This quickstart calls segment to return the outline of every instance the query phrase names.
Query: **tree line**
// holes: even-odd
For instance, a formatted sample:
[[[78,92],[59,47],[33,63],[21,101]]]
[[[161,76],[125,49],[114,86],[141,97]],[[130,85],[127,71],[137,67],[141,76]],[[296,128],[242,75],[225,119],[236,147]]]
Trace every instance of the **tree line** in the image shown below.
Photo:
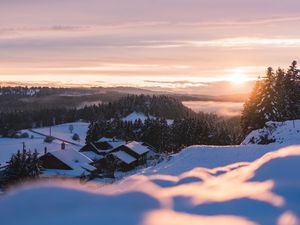
[[[126,116],[133,111],[141,112],[147,115],[151,115],[164,118],[176,119],[183,118],[196,114],[191,110],[183,106],[181,102],[174,98],[166,96],[133,95],[128,95],[128,96],[106,103],[95,104],[90,106],[86,106],[82,108],[67,108],[62,107],[31,110],[17,110],[13,112],[0,112],[0,135],[10,137],[17,131],[22,129],[49,126],[57,124],[67,123],[82,120],[87,122],[94,121],[101,119],[108,120],[112,118],[121,118]]]
[[[128,141],[142,141],[152,146],[160,152],[169,153],[179,152],[182,148],[193,145],[226,145],[239,144],[241,140],[239,125],[239,118],[233,118],[225,120],[215,115],[200,113],[192,117],[188,117],[180,119],[176,119],[171,122],[163,118],[147,119],[144,122],[140,120],[130,121],[124,121],[120,119],[108,120],[99,120],[90,124],[87,134],[86,143],[94,142],[98,140],[102,137],[116,138]]]
[[[293,61],[290,67],[286,70],[280,68],[274,71],[272,67],[269,67],[265,75],[257,80],[250,96],[244,105],[241,120],[241,125],[244,136],[256,129],[262,128],[267,121],[282,121],[300,119],[300,72],[297,66],[297,62]]]

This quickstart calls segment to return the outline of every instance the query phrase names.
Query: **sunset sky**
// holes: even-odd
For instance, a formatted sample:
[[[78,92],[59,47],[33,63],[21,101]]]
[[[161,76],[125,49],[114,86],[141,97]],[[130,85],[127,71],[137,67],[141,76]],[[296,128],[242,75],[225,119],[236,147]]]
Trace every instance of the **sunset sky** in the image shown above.
[[[253,80],[264,72],[268,66],[279,67],[287,67],[293,59],[297,59],[300,52],[300,0],[133,0],[9,0],[0,0],[0,78],[3,84],[21,82],[29,84],[70,85],[86,86],[90,85],[113,86],[120,85],[144,87],[155,89],[174,90],[187,93],[218,94],[243,93],[248,91],[252,87],[244,82],[232,82],[242,76],[242,81]]]

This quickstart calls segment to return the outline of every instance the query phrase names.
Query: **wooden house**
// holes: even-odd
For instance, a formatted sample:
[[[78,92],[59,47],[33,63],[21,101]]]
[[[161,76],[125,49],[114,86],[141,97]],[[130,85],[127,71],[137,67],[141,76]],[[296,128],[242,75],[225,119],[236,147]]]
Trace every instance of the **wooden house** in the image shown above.
[[[95,167],[91,165],[93,162],[92,160],[79,152],[76,151],[72,149],[63,149],[65,150],[61,150],[49,152],[45,154],[39,158],[41,162],[43,168],[50,170],[65,171],[72,171],[72,174],[76,176],[80,176],[83,174],[87,174],[97,169]]]

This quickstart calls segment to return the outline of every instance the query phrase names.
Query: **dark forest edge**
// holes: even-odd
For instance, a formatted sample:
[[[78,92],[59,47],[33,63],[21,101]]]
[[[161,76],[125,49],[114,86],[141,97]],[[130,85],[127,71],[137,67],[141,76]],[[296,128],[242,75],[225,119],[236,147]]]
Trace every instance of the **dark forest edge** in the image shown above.
[[[45,109],[51,109],[59,107],[62,108],[77,108],[82,107],[86,104],[91,105],[96,102],[108,102],[115,101],[130,94],[131,95],[164,95],[175,98],[181,101],[202,101],[233,102],[244,102],[246,98],[247,94],[227,95],[220,96],[198,95],[190,95],[167,92],[151,91],[146,89],[126,87],[118,87],[106,88],[102,87],[82,88],[60,88],[38,87],[17,86],[17,87],[0,87],[0,112],[30,111]]]
[[[241,141],[239,125],[239,118],[223,118],[213,114],[197,113],[186,107],[179,100],[172,97],[166,96],[134,95],[129,95],[118,100],[107,103],[102,103],[77,109],[60,108],[54,109],[46,109],[31,111],[21,111],[10,113],[1,113],[0,124],[0,135],[7,137],[13,137],[16,132],[23,129],[49,126],[77,121],[91,122],[91,126],[95,125],[96,138],[101,136],[114,137],[126,140],[144,140],[158,148],[166,147],[167,151],[178,151],[180,148],[194,144],[237,144]],[[144,124],[139,121],[126,122],[121,119],[133,112],[138,112],[157,118],[146,120]],[[157,138],[163,137],[164,144],[158,144]],[[173,124],[167,124],[166,119],[173,120]],[[102,127],[101,131],[96,127]]]
[[[297,62],[293,61],[290,67],[286,70],[280,68],[274,71],[272,67],[268,68],[265,76],[261,77],[257,80],[255,85],[249,98],[245,103],[241,119],[241,125],[244,136],[257,129],[263,128],[266,122],[271,121],[281,122],[289,120],[295,120],[300,118],[300,71],[297,67]]]

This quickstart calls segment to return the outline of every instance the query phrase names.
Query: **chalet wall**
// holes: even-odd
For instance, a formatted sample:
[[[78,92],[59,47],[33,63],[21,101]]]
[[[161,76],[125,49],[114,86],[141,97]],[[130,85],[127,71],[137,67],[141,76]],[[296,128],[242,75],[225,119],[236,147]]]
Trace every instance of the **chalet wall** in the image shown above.
[[[72,170],[72,168],[71,168],[67,165],[52,155],[53,154],[48,153],[47,154],[41,157],[40,158],[40,159],[42,163],[42,167],[46,169],[55,169],[68,170]]]

